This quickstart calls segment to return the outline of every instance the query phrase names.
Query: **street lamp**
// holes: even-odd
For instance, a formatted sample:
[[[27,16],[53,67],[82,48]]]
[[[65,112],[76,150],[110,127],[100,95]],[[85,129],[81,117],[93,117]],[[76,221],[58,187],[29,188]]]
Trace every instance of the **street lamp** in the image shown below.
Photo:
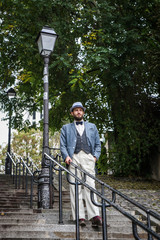
[[[8,136],[8,143],[7,152],[10,153],[11,147],[10,148],[11,144],[11,124],[12,110],[12,106],[11,99],[15,97],[16,95],[16,93],[14,89],[12,88],[10,88],[7,92],[7,93],[9,100],[9,121]],[[12,168],[10,159],[8,155],[8,153],[5,160],[5,174],[9,174],[11,175]]]
[[[40,208],[44,208],[45,209],[50,208],[50,200],[49,173],[49,167],[48,167],[46,158],[44,157],[44,153],[50,154],[49,153],[49,112],[48,108],[49,102],[49,69],[48,71],[49,58],[54,49],[54,47],[57,37],[57,35],[54,30],[49,27],[46,26],[42,28],[42,29],[38,35],[37,40],[36,38],[38,46],[40,55],[44,58],[44,66],[43,77],[44,87],[43,106],[44,110],[43,129],[43,143],[42,164],[42,169],[41,173],[39,177],[40,200]]]

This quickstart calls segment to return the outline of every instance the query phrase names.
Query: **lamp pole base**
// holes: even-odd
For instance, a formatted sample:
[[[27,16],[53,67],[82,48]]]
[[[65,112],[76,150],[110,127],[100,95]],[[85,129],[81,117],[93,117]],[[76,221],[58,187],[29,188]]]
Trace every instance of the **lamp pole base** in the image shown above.
[[[39,176],[38,186],[39,196],[40,199],[38,201],[38,208],[47,209],[51,208],[50,207],[50,191],[49,174],[49,168],[47,167],[43,167],[42,170],[41,174]]]

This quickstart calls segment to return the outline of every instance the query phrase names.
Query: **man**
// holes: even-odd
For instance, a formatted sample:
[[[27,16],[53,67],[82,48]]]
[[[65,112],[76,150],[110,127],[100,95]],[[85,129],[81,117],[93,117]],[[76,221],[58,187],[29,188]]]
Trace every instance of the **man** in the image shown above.
[[[85,114],[85,109],[81,102],[76,102],[71,106],[70,112],[74,119],[74,123],[67,124],[62,127],[60,141],[60,148],[62,156],[64,160],[69,166],[69,170],[75,174],[75,170],[71,163],[72,162],[77,165],[91,174],[95,176],[95,164],[99,157],[101,152],[101,146],[98,131],[95,125],[91,123],[83,121],[84,112]],[[91,220],[93,227],[102,225],[102,221],[99,215],[99,208],[94,205],[91,201],[90,196],[90,191],[85,186],[82,194],[82,187],[83,186],[79,185],[79,223],[82,227],[86,225],[85,218],[85,211],[83,199],[85,199],[86,207],[88,215],[88,219]],[[75,186],[70,184],[70,189],[71,205],[73,220],[75,220]],[[87,176],[86,183],[95,189],[95,181],[91,178]],[[82,177],[80,171],[77,171],[77,176],[81,179]],[[73,181],[74,178],[71,175],[70,178]],[[95,193],[94,195],[95,200],[97,200]]]

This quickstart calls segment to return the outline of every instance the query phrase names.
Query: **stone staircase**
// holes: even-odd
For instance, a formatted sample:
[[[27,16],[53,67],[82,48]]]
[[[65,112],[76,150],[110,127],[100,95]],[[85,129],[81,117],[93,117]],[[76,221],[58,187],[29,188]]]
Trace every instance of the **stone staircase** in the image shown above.
[[[24,189],[15,190],[10,176],[0,175],[0,239],[9,240],[9,239],[22,240],[28,239],[33,240],[40,240],[44,239],[53,240],[71,240],[75,239],[75,223],[71,219],[71,214],[69,192],[63,188],[63,224],[58,224],[59,217],[58,206],[58,192],[59,191],[55,190],[55,201],[53,209],[49,209],[45,210],[37,209],[37,196],[36,198],[37,186],[34,187],[34,193],[33,202],[34,208],[30,210],[30,200],[29,196],[25,196]],[[107,224],[110,226],[107,228],[108,236],[108,240],[133,240],[134,238],[132,234],[131,222],[121,214],[110,207],[107,211]],[[80,240],[88,239],[93,240],[98,240],[103,239],[102,232],[102,228],[93,229],[89,220],[85,228],[80,228]],[[140,235],[142,239],[147,239],[147,234],[140,229]],[[134,214],[134,211],[131,213]]]

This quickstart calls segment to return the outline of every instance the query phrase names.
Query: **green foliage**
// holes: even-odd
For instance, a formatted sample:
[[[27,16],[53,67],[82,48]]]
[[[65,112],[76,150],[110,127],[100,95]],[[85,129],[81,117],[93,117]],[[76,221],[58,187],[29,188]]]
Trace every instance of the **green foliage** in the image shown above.
[[[0,169],[3,169],[1,170],[5,169],[5,162],[7,150],[7,146],[3,147],[0,145],[0,161],[1,159],[0,164]]]
[[[59,1],[29,0],[24,1],[16,0],[1,1],[0,8],[1,29],[0,40],[0,70],[1,108],[7,113],[9,106],[3,91],[15,83],[18,95],[14,110],[16,114],[12,126],[23,128],[22,123],[24,108],[31,113],[35,110],[41,110],[43,103],[43,83],[42,79],[43,69],[43,60],[40,58],[35,40],[38,33],[44,25],[49,25],[58,33],[59,37],[50,60],[49,70],[50,74],[49,81],[49,96],[51,105],[50,114],[50,127],[52,132],[59,130],[64,123],[70,121],[69,109],[73,102],[80,101],[87,107],[85,119],[96,123],[100,133],[106,133],[109,128],[114,130],[114,150],[117,154],[110,158],[109,165],[114,173],[120,175],[149,174],[152,151],[159,145],[159,135],[160,129],[158,105],[159,106],[160,83],[159,79],[160,71],[159,57],[160,53],[159,35],[160,19],[160,3],[156,0],[139,0],[135,1],[101,0],[93,1],[83,0],[77,1],[73,0]]]
[[[43,132],[37,129],[28,129],[27,131],[21,130],[23,131],[15,132],[13,134],[11,145],[11,151],[25,158],[30,157],[32,158],[35,164],[37,164],[37,166],[41,167],[42,155],[42,148],[43,136]],[[54,148],[58,148],[59,146],[59,142],[60,134],[59,132],[55,132],[54,135],[50,134],[49,141],[49,147]],[[2,159],[2,165],[5,166],[5,159],[7,151],[7,145],[4,147],[0,146],[0,159]],[[56,153],[52,151],[52,153],[54,153],[55,154]]]
[[[99,174],[105,175],[103,174],[108,174],[109,170],[108,157],[106,149],[103,143],[101,146],[101,154],[99,159],[96,164],[97,169]]]
[[[27,158],[27,157],[31,157],[37,165],[40,165],[41,161],[42,151],[42,132],[31,129],[31,130],[26,132],[24,131],[23,131],[16,133],[13,134],[12,145],[12,151],[21,156]]]

